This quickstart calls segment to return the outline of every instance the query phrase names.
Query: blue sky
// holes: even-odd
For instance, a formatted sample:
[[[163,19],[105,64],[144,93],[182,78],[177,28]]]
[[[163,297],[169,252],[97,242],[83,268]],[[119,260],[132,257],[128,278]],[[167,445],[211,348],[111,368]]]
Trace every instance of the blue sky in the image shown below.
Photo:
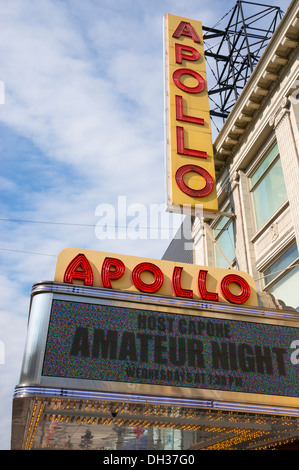
[[[96,235],[95,227],[99,219],[95,208],[104,203],[116,207],[119,195],[125,197],[128,205],[141,204],[148,208],[150,204],[166,204],[165,173],[163,41],[163,16],[167,13],[199,20],[205,25],[213,27],[235,4],[235,0],[184,0],[155,0],[147,2],[140,0],[1,0],[0,56],[0,78],[5,86],[5,103],[0,105],[0,149],[1,153],[0,194],[0,256],[2,269],[0,275],[0,340],[5,344],[5,363],[0,365],[0,449],[9,449],[12,394],[18,382],[25,340],[31,287],[34,282],[53,279],[57,254],[63,249],[70,246],[160,259],[171,240],[160,236],[156,239],[99,239]],[[273,2],[285,11],[289,4],[288,0]],[[180,218],[174,218],[174,225],[178,226]]]

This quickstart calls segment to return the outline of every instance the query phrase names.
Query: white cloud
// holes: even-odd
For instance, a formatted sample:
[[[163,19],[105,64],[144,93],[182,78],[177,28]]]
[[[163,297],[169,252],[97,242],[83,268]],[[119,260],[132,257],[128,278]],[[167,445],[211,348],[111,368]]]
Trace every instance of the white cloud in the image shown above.
[[[141,62],[142,50],[138,54],[134,54],[135,45],[113,53],[110,67],[107,71],[94,65],[94,56],[90,57],[73,25],[69,26],[66,12],[57,7],[53,10],[51,2],[42,2],[43,8],[36,8],[36,15],[28,22],[22,22],[12,14],[7,16],[2,32],[3,58],[6,88],[6,104],[1,113],[3,122],[13,126],[20,132],[31,138],[50,157],[80,168],[83,174],[90,173],[89,166],[93,165],[93,175],[104,177],[114,164],[119,174],[132,162],[132,168],[150,154],[146,150],[151,129],[145,127],[144,123],[149,121],[148,112],[152,95],[151,91],[153,82],[161,100],[162,78],[156,71],[155,79],[152,83],[154,64],[146,70],[144,66],[148,61],[148,57]],[[138,112],[123,109],[123,100],[134,100],[134,105],[138,104]],[[12,22],[17,20],[18,35],[13,38]],[[99,63],[102,49],[98,48],[96,57]],[[40,24],[41,13],[49,19]],[[142,103],[142,96],[147,96],[149,100],[146,104]],[[163,127],[163,115],[160,115],[160,126]],[[21,17],[24,12],[22,8],[18,12]],[[141,130],[139,122],[144,124]],[[161,131],[160,139],[164,136]]]

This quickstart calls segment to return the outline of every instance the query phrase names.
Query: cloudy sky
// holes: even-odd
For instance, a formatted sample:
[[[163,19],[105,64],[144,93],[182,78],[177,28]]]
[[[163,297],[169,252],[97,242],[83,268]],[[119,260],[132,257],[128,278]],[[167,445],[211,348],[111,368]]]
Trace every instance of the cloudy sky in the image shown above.
[[[205,25],[213,27],[235,4],[235,0],[149,0],[0,0],[0,79],[5,88],[4,100],[0,95],[0,147],[1,151],[0,194],[0,256],[1,262],[0,341],[5,353],[0,362],[0,449],[9,449],[12,394],[18,382],[25,340],[31,287],[34,282],[53,279],[57,254],[68,246],[161,259],[174,231],[163,229],[163,223],[150,219],[150,205],[165,206],[164,78],[163,71],[163,15],[169,13],[199,20]],[[129,227],[134,224],[134,215],[142,206],[144,227],[156,225],[157,231],[154,240],[138,227],[130,232]],[[105,208],[115,209],[115,217],[107,220],[106,236],[101,225]],[[166,216],[165,228],[178,227],[180,218]],[[279,5],[285,12],[290,0],[264,3]],[[121,219],[116,216],[120,200],[122,205]],[[128,228],[115,229],[114,225]]]

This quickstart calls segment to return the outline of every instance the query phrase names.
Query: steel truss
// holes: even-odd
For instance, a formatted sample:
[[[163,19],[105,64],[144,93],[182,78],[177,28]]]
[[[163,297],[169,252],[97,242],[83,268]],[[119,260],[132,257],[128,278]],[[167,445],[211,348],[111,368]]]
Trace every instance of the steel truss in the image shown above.
[[[210,99],[210,114],[219,118],[226,119],[265,49],[283,15],[280,7],[267,5],[248,1],[238,0],[233,8],[221,18],[213,28],[203,26],[203,36],[205,48],[205,54],[208,72],[211,76],[208,94]],[[228,17],[225,29],[215,29],[219,24]]]

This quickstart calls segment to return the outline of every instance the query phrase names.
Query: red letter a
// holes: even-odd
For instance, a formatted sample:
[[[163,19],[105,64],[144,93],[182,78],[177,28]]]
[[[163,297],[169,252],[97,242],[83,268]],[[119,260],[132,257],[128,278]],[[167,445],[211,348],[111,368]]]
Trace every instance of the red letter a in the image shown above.
[[[92,286],[93,284],[93,272],[90,264],[84,254],[78,254],[69,264],[65,272],[64,277],[64,283],[73,283],[73,279],[84,280],[84,284]]]
[[[193,28],[190,23],[182,21],[181,21],[179,25],[173,34],[173,37],[178,38],[182,35],[185,36],[191,37],[192,38],[194,42],[200,43],[200,40],[198,36]]]

